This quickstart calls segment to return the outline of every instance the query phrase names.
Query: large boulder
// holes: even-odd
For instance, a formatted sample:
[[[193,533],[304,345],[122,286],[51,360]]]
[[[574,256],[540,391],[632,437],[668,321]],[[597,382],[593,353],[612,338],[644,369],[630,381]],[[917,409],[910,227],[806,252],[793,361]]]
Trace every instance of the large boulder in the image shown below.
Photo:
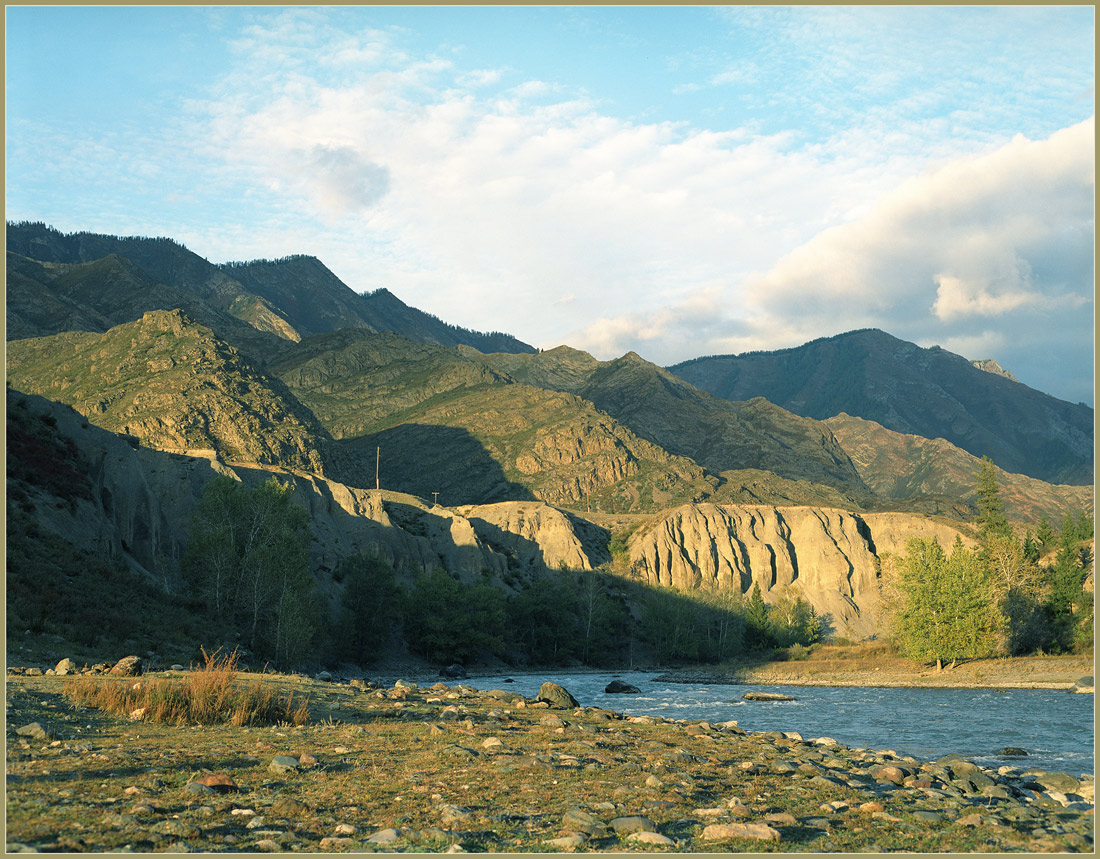
[[[546,702],[550,707],[564,709],[572,709],[579,706],[577,700],[563,687],[556,683],[550,682],[545,682],[541,686],[536,700]]]
[[[467,676],[467,672],[461,664],[455,663],[440,670],[439,676],[448,679],[465,679]]]
[[[134,655],[121,658],[110,670],[110,674],[122,676],[137,676],[141,674],[143,670],[141,658]]]
[[[608,694],[640,694],[641,691],[639,687],[627,683],[617,679],[611,681],[606,687],[604,691]]]

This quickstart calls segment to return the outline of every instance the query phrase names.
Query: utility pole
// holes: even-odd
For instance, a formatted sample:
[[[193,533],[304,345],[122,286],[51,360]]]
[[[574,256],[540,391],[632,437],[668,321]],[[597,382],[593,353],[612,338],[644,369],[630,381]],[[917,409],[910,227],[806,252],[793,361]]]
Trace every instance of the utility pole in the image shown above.
[[[380,490],[379,474],[380,458],[380,445],[376,449],[376,490]]]
[[[439,492],[433,492],[433,506],[438,506],[438,498]]]

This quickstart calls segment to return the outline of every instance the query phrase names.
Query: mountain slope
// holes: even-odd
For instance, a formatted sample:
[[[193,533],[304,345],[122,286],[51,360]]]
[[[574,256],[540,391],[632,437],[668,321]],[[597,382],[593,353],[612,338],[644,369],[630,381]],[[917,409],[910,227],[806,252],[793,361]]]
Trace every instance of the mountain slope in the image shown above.
[[[109,430],[134,436],[151,446],[166,450],[213,450],[224,460],[276,465],[322,474],[332,447],[325,431],[278,380],[266,376],[236,350],[177,310],[148,312],[138,321],[117,326],[104,333],[74,332],[8,343],[8,382],[17,389],[63,402],[83,412],[92,423]]]
[[[897,433],[874,422],[842,414],[825,421],[851,458],[865,481],[875,492],[888,499],[940,499],[946,504],[965,504],[972,516],[977,514],[975,487],[980,460],[943,439],[930,440],[919,436]],[[1008,518],[1013,521],[1036,523],[1044,513],[1051,522],[1060,522],[1067,512],[1091,511],[1093,506],[1092,487],[1054,485],[1022,475],[1012,474],[998,468],[998,479]]]
[[[942,438],[976,456],[987,455],[1004,470],[1055,483],[1086,485],[1093,481],[1093,409],[1068,403],[976,367],[966,359],[937,347],[925,349],[876,330],[862,330],[813,341],[795,349],[700,358],[668,368],[675,374],[718,397],[738,401],[760,396],[797,414],[823,420],[842,412],[876,422],[891,430],[932,439]]]
[[[812,482],[840,490],[851,504],[870,494],[850,460],[825,426],[760,400],[735,404],[718,399],[632,353],[610,362],[600,362],[583,352],[561,347],[532,356],[475,355],[471,358],[506,373],[521,381],[571,393],[586,399],[642,437],[675,454],[688,457],[715,474],[752,469],[768,471],[788,480]]]

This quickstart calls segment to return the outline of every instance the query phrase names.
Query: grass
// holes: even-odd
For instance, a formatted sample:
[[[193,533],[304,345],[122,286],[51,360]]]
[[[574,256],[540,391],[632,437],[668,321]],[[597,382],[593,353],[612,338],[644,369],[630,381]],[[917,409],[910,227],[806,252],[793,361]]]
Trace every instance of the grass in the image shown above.
[[[583,850],[658,852],[888,852],[999,852],[1032,850],[1043,845],[1033,829],[1055,825],[1064,831],[1045,836],[1051,848],[1091,849],[1091,814],[1035,808],[1034,819],[1014,821],[992,806],[981,813],[1004,818],[998,826],[964,827],[953,822],[972,810],[916,789],[882,790],[866,777],[851,785],[817,786],[807,774],[778,772],[776,763],[813,754],[811,746],[716,730],[692,733],[673,723],[637,724],[587,711],[557,711],[567,725],[563,730],[542,723],[547,710],[515,707],[492,697],[466,694],[453,698],[439,686],[398,696],[287,676],[282,686],[311,690],[315,720],[301,728],[216,725],[197,730],[55,707],[71,677],[9,677],[10,722],[41,721],[63,738],[59,745],[13,741],[8,748],[8,839],[40,850],[164,852],[182,843],[192,850],[256,852],[261,838],[233,808],[246,807],[265,819],[282,851],[321,852],[374,847],[365,840],[383,827],[402,830],[393,851],[440,852],[457,843],[467,852],[544,852],[567,828],[563,817],[571,808],[584,808],[606,824],[616,816],[645,815],[678,844],[666,849],[637,846],[609,832],[589,839]],[[775,811],[792,814],[797,823],[779,826],[781,842],[701,839],[706,824],[730,819],[699,814],[699,809],[724,808],[736,796],[758,822]],[[242,790],[227,796],[195,796],[184,789],[198,772],[226,773]],[[277,779],[267,769],[272,755],[314,754],[319,764]],[[347,845],[323,845],[341,823],[357,829]],[[880,821],[858,810],[867,799],[877,799],[891,818]],[[285,796],[305,804],[304,812],[278,812],[276,802]],[[912,815],[920,810],[944,811],[945,821],[930,824]],[[837,799],[850,803],[846,810],[829,814],[820,805]],[[504,748],[492,753],[482,745],[489,736],[499,738]],[[457,720],[442,715],[449,704],[460,708]],[[458,806],[456,820],[445,814]],[[646,783],[652,773],[661,784]]]
[[[149,679],[78,677],[69,685],[67,692],[76,703],[119,715],[171,725],[208,725],[228,723],[238,727],[287,723],[296,726],[306,724],[310,719],[307,698],[296,702],[292,691],[286,694],[262,681],[243,682],[237,675],[237,651],[222,655],[219,650],[209,654],[203,649],[204,665],[181,679],[169,678]]]

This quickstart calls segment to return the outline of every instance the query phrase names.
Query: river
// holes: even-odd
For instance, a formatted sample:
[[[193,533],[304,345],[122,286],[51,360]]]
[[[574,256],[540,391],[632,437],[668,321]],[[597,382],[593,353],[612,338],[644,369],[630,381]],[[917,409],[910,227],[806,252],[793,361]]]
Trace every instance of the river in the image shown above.
[[[685,684],[657,680],[656,674],[638,672],[615,673],[548,673],[469,678],[462,682],[479,689],[509,689],[534,698],[542,682],[552,680],[566,687],[582,706],[602,707],[629,715],[645,715],[716,722],[736,720],[741,728],[751,731],[794,731],[806,738],[830,737],[850,747],[892,751],[930,761],[955,752],[981,765],[994,768],[1004,765],[1068,772],[1075,775],[1094,772],[1094,695],[1045,690],[954,689]],[[748,691],[777,692],[797,699],[789,702],[745,702],[741,697]],[[637,686],[642,694],[606,694],[603,689],[614,678]],[[1027,750],[1028,757],[1004,758],[998,754],[1007,746]]]

